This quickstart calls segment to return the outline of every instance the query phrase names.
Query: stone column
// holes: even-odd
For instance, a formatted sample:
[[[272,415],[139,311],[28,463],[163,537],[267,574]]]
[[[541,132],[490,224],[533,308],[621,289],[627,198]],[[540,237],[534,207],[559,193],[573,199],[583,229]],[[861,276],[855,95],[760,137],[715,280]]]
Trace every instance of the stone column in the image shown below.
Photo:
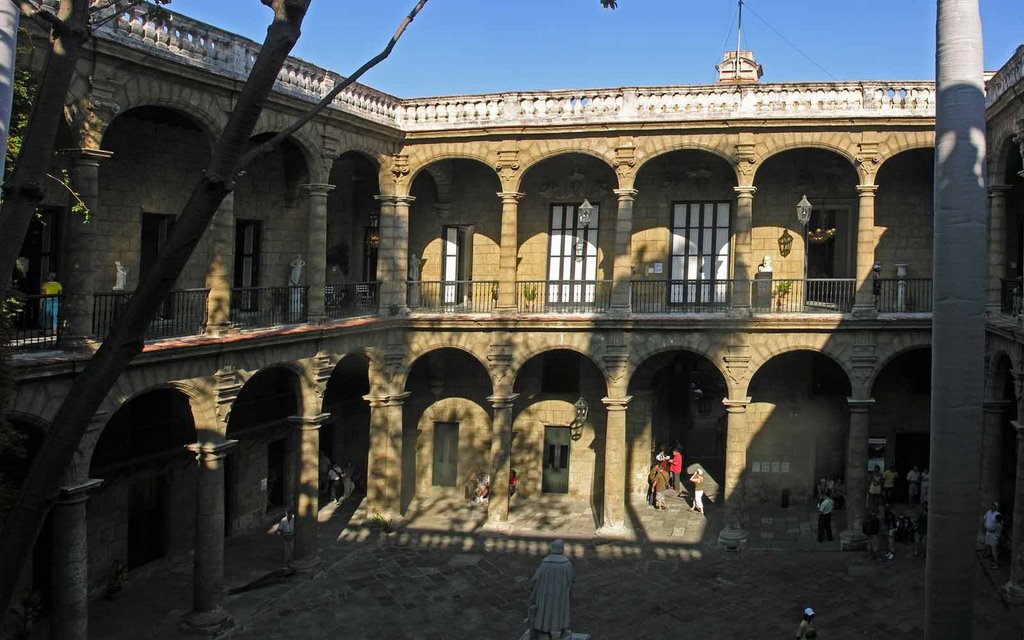
[[[228,450],[236,444],[237,440],[227,440],[222,442],[189,444],[186,448],[194,454],[199,464],[196,503],[195,545],[193,561],[193,609],[185,618],[184,625],[187,629],[200,632],[205,635],[214,635],[231,625],[230,615],[221,606],[219,600],[219,590],[224,571],[224,459]]]
[[[62,487],[52,509],[53,538],[52,543],[52,593],[50,637],[54,640],[88,640],[88,551],[86,503],[89,493],[101,485],[103,480],[88,479],[79,484]]]
[[[1000,492],[1001,456],[1002,445],[1001,434],[1006,411],[1012,406],[1012,401],[984,401],[983,406],[983,427],[982,442],[980,506],[983,513],[993,501],[998,501]]]
[[[752,186],[738,186],[733,188],[737,195],[736,212],[733,225],[733,246],[734,250],[733,283],[731,299],[731,307],[738,310],[749,311],[751,303],[750,284],[752,276],[753,253],[752,246],[752,218],[753,198],[756,188]]]
[[[840,534],[841,549],[847,550],[862,549],[866,547],[866,538],[862,532],[862,524],[865,516],[867,489],[868,444],[870,421],[870,411],[874,403],[874,399],[863,399],[847,398],[850,414],[850,424],[848,434],[846,476],[845,480],[846,490],[847,529]]]
[[[327,265],[326,255],[327,247],[327,203],[328,195],[335,187],[330,184],[313,183],[302,185],[308,196],[306,282],[308,286],[307,303],[307,323],[322,323],[325,318],[324,301]]]
[[[1010,564],[1011,570],[1010,580],[1003,587],[1004,593],[1009,601],[1014,604],[1024,603],[1024,527],[1018,525],[1013,527],[1011,534],[1012,538],[1012,547]],[[1016,481],[1014,493],[1014,514],[1019,519],[1024,512],[1024,422],[1014,420],[1013,425],[1017,434]]]
[[[1002,280],[1006,275],[1007,271],[1006,258],[1006,201],[1007,193],[1012,187],[1008,185],[989,185],[988,189],[989,205],[989,234],[988,238],[989,254],[989,283],[988,310],[993,313],[1001,313]]]
[[[515,314],[517,310],[516,289],[518,253],[518,202],[523,197],[523,193],[509,192],[498,192],[502,205],[499,268],[499,294],[496,308],[497,312],[505,314]]]
[[[631,302],[632,258],[631,244],[633,225],[633,208],[634,200],[638,192],[634,189],[615,189],[614,192],[617,197],[617,214],[616,219],[613,270],[613,286],[611,302],[611,311],[626,314],[630,312]]]
[[[750,397],[738,399],[723,399],[723,404],[727,409],[726,466],[723,490],[726,501],[731,500],[734,492],[738,489],[741,477],[747,467],[746,460],[747,450],[749,443],[749,431],[746,418],[747,407],[751,401]]]
[[[508,392],[487,397],[492,404],[494,412],[492,421],[491,442],[491,469],[493,481],[488,504],[487,521],[487,528],[503,530],[508,528],[509,508],[509,485],[512,451],[513,404],[520,394]]]
[[[319,432],[321,425],[330,418],[330,414],[322,414],[315,416],[294,416],[289,419],[297,432],[297,455],[291,462],[296,468],[297,485],[295,493],[295,536],[293,566],[301,570],[311,568],[319,562],[317,543],[319,500]]]
[[[633,396],[626,396],[618,398],[606,397],[602,399],[607,411],[605,447],[603,515],[599,533],[603,535],[620,535],[625,532],[627,447],[626,437],[627,407]]]
[[[409,208],[415,197],[402,195],[379,195],[374,197],[380,202],[380,243],[378,253],[378,280],[381,284],[380,303],[382,313],[391,313],[393,308],[401,312],[408,309],[406,297],[408,274],[408,258]]]
[[[403,444],[402,413],[404,400],[411,394],[405,393],[389,396],[364,396],[370,407],[370,447],[367,480],[367,503],[371,511],[378,511],[390,516],[400,516],[401,504]]]
[[[877,312],[874,298],[872,276],[877,241],[875,231],[875,192],[879,189],[877,185],[862,184],[856,186],[859,200],[856,263],[856,289],[854,305],[854,313],[872,314]]]
[[[99,277],[96,272],[102,265],[95,264],[98,251],[95,224],[86,224],[83,215],[71,213],[68,218],[69,222],[65,230],[64,245],[66,249],[60,275],[63,286],[63,298],[60,312],[65,324],[64,334],[71,340],[82,340],[92,335],[93,294],[102,288],[102,269]],[[96,149],[72,149],[63,151],[72,161],[71,183],[93,216],[98,215],[99,170],[101,161],[112,156],[112,152]],[[114,280],[112,263],[109,267],[109,282],[112,287]]]
[[[233,287],[234,252],[235,244],[234,192],[230,192],[223,200],[212,221],[212,236],[211,257],[206,276],[206,285],[209,290],[207,308],[207,320],[205,330],[206,335],[223,336],[228,332],[230,325],[231,292]]]

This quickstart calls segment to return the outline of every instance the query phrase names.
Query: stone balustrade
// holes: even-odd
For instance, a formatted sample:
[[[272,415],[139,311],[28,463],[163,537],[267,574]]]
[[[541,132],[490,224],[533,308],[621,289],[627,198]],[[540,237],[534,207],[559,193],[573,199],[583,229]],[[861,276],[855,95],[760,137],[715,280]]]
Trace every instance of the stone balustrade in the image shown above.
[[[1019,46],[1015,53],[986,83],[986,107],[990,107],[1005,93],[1018,83],[1024,80],[1024,46]]]
[[[732,85],[702,85],[505,93],[402,100],[357,83],[336,98],[332,108],[406,131],[456,130],[490,126],[530,126],[559,124],[618,123],[722,119],[911,117],[934,116],[934,84],[930,82],[836,82]],[[244,80],[251,69],[259,49],[258,43],[169,11],[151,16],[143,6],[125,12],[99,30],[98,36],[219,74]],[[296,58],[288,58],[278,77],[277,91],[312,102],[320,99],[344,77]],[[1024,48],[1016,56],[1018,77]]]

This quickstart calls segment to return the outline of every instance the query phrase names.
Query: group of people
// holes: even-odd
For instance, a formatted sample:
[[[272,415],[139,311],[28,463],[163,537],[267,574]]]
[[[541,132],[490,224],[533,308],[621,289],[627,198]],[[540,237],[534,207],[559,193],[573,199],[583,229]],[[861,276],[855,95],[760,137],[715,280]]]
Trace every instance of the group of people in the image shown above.
[[[331,499],[337,504],[339,504],[354,492],[355,486],[353,478],[353,468],[351,462],[344,465],[336,463],[330,463],[328,470],[328,476]]]
[[[677,498],[685,498],[687,491],[683,483],[683,461],[680,448],[677,446],[670,449],[662,449],[656,456],[648,477],[649,488],[648,501],[658,511],[667,510],[666,494],[670,491],[675,491]],[[699,465],[689,477],[689,482],[693,484],[693,495],[689,510],[705,515],[703,502],[705,477],[703,469]]]
[[[868,495],[869,507],[877,510],[884,504],[893,504],[900,476],[896,467],[889,467],[883,472],[879,466],[875,465],[870,473],[868,481]],[[930,473],[928,467],[921,470],[915,465],[905,475],[903,479],[906,483],[907,506],[912,506],[916,503],[920,505],[925,505],[929,502],[930,490]]]

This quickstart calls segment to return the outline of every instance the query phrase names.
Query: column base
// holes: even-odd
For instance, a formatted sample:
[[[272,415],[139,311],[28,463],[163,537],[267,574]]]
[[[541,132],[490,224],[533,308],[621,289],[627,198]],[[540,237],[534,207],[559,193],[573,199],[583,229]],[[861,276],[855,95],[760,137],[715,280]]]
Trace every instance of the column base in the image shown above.
[[[492,533],[508,534],[511,528],[510,523],[506,520],[487,520],[481,527],[481,531]]]
[[[238,333],[230,323],[218,323],[216,324],[210,324],[205,327],[204,335],[217,338],[224,337],[233,333]]]
[[[1012,580],[1003,585],[1001,592],[1007,604],[1016,605],[1024,604],[1024,586],[1013,583]]]
[[[729,307],[727,313],[727,317],[735,319],[744,319],[749,318],[753,315],[753,311],[751,307],[747,306],[748,307]]]
[[[518,309],[515,305],[509,306],[497,306],[497,304],[494,308],[494,312],[499,315],[512,316],[517,314]]]
[[[621,522],[614,522],[603,525],[596,530],[595,536],[602,539],[627,540],[633,540],[635,536],[633,531],[626,526],[625,523]]]
[[[855,303],[851,311],[852,314],[855,318],[868,319],[876,318],[878,314],[877,309],[874,304],[868,305],[858,305]]]
[[[628,305],[613,305],[609,307],[608,311],[608,315],[614,317],[626,317],[632,315],[631,305],[627,304]]]
[[[867,538],[863,533],[855,531],[845,530],[840,533],[840,551],[852,551],[865,550],[867,547]]]
[[[193,611],[186,615],[180,626],[182,632],[190,635],[215,636],[232,626],[233,622],[227,611],[219,607],[207,612],[199,612]]]
[[[739,551],[744,549],[749,535],[747,531],[738,526],[727,526],[719,533],[718,542],[718,546],[728,551]]]

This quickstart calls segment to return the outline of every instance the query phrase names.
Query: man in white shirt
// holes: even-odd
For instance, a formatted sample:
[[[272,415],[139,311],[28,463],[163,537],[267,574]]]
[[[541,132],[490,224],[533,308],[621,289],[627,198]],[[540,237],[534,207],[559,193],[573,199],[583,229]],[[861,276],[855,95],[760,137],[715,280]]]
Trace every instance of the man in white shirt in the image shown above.
[[[282,538],[284,545],[284,551],[285,567],[289,567],[292,559],[294,547],[294,513],[288,510],[278,524],[277,534]]]
[[[906,478],[908,489],[908,506],[912,505],[915,499],[919,497],[920,475],[916,466],[913,466],[911,470],[907,473]]]
[[[826,491],[825,495],[818,504],[818,529],[817,538],[819,543],[826,540],[833,541],[833,535],[831,525],[832,514],[834,507],[834,503],[830,492]]]

